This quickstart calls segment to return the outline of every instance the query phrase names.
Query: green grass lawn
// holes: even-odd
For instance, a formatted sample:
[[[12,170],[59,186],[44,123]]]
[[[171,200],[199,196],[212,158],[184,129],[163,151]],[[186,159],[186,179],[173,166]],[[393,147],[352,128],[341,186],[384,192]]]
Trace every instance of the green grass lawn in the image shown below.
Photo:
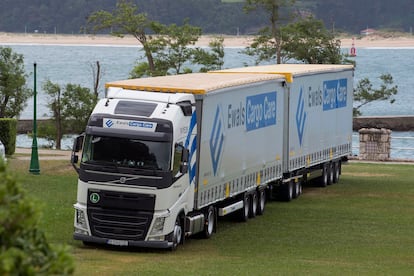
[[[18,177],[30,194],[43,204],[43,213],[41,225],[50,241],[70,245],[76,264],[76,275],[243,275],[309,274],[318,275],[330,274],[353,275],[357,274],[370,275],[414,275],[414,165],[368,164],[355,163],[344,166],[340,183],[326,188],[306,187],[303,194],[300,198],[289,203],[275,202],[268,202],[264,215],[250,220],[246,223],[235,222],[230,219],[220,219],[217,233],[209,240],[191,238],[175,252],[158,250],[124,249],[85,247],[79,242],[72,240],[73,224],[73,205],[76,200],[76,174],[67,161],[40,161],[41,174],[37,176],[28,174],[29,162],[10,159],[10,168],[17,173]]]

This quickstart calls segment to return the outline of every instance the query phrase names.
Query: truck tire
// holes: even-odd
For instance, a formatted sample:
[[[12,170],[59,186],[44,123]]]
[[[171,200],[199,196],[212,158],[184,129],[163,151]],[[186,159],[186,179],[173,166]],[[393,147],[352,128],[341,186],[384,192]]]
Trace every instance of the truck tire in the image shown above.
[[[244,193],[243,198],[243,207],[240,211],[239,209],[239,218],[241,222],[245,222],[248,220],[250,211],[250,205],[251,203],[249,195],[246,193]]]
[[[178,216],[175,223],[172,240],[173,244],[171,248],[172,251],[174,251],[177,249],[178,245],[183,243],[183,230],[181,222],[180,216]]]
[[[292,180],[287,183],[286,183],[280,187],[280,196],[282,201],[289,202],[293,199],[293,184],[294,184]]]
[[[254,218],[257,215],[258,201],[259,203],[258,198],[257,192],[253,192],[250,196],[250,200],[251,204],[250,205],[249,216],[250,218]]]
[[[302,191],[302,186],[301,181],[297,180],[298,181],[294,181],[293,186],[293,197],[294,199],[299,197],[301,195]]]
[[[328,163],[324,163],[322,169],[322,175],[318,180],[319,186],[322,187],[326,187],[328,184],[329,180],[329,165]]]
[[[333,162],[329,162],[331,163],[328,163],[328,185],[330,185],[334,183],[334,167]]]
[[[341,165],[340,161],[336,161],[338,162],[335,162],[333,167],[334,167],[333,183],[337,183],[339,182]]]
[[[258,200],[257,215],[263,215],[265,209],[266,199],[266,194],[265,189],[262,189],[258,191]]]
[[[212,206],[210,206],[207,211],[206,214],[206,216],[204,228],[204,238],[209,239],[213,234],[215,230],[216,226],[216,215],[215,208]]]

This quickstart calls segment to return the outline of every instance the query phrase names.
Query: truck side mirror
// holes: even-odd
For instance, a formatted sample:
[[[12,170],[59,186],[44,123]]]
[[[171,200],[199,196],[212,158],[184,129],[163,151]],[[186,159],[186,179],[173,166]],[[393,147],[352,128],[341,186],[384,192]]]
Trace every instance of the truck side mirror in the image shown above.
[[[181,162],[180,168],[180,172],[184,174],[188,172],[188,166],[189,154],[189,150],[184,148],[183,147]]]
[[[72,151],[76,152],[80,152],[78,151],[82,150],[83,145],[84,135],[79,135],[81,136],[76,137],[74,140]]]
[[[71,157],[71,163],[74,168],[79,175],[79,168],[75,165],[78,163],[79,159],[78,155],[76,153],[82,150],[84,138],[84,135],[82,134],[74,139],[74,140]]]
[[[176,168],[175,172],[180,172],[178,173],[184,174],[188,172],[188,164],[189,154],[189,150],[185,148],[182,144],[178,144],[178,142],[175,146],[175,150],[177,158],[175,158],[175,163],[173,163],[179,165],[179,167],[173,166]]]
[[[188,161],[189,157],[189,150],[184,148],[183,149],[182,155],[181,162],[186,163],[188,163],[189,159]]]
[[[73,164],[77,164],[79,160],[79,157],[77,155],[73,154],[71,157],[71,163]]]

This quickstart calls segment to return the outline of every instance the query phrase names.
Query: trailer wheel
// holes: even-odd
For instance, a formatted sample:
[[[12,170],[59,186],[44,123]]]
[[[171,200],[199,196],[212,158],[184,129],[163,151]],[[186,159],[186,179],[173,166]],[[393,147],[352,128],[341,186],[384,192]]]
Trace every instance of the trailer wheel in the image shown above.
[[[334,183],[334,166],[332,162],[328,164],[328,185],[330,185]]]
[[[293,186],[294,184],[292,180],[290,181],[284,185],[280,187],[281,196],[281,200],[283,201],[290,202],[293,198]]]
[[[339,182],[340,174],[340,165],[341,167],[340,161],[336,162],[335,162],[333,167],[334,167],[333,183],[337,183]]]
[[[243,207],[239,212],[239,217],[240,221],[245,222],[248,220],[250,211],[250,205],[251,203],[249,195],[246,192],[243,196]]]
[[[208,239],[209,238],[212,236],[216,226],[216,213],[214,207],[210,206],[208,209],[206,216],[206,218],[204,228],[204,238]]]
[[[257,215],[263,215],[265,209],[266,199],[266,194],[265,189],[262,189],[258,191],[258,202]]]
[[[254,218],[257,214],[258,203],[258,199],[257,192],[255,192],[251,194],[250,199],[251,202],[250,207],[249,216],[250,218]]]
[[[297,180],[298,181],[294,181],[293,186],[293,193],[292,197],[294,198],[298,198],[302,192],[302,188],[301,181]]]
[[[319,179],[319,185],[322,187],[326,187],[328,185],[329,169],[328,164],[326,163],[324,164],[323,165],[322,171],[322,175]]]
[[[173,244],[171,250],[173,251],[177,249],[178,245],[182,243],[183,241],[183,232],[180,217],[178,216],[176,220],[174,228],[173,235],[172,240],[173,238]]]

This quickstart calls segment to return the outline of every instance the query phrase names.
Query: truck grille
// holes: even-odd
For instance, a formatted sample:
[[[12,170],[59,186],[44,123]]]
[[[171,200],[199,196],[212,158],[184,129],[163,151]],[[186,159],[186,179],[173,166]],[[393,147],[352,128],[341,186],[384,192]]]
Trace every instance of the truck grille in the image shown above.
[[[87,209],[90,227],[93,236],[110,239],[125,240],[132,240],[137,241],[145,239],[152,220],[155,204],[155,195],[140,194],[98,190],[90,190],[88,192],[88,198]]]
[[[126,211],[112,210],[89,208],[88,214],[92,235],[98,237],[123,240],[144,240],[148,231],[149,226],[152,220],[152,213],[144,212],[134,212]]]

